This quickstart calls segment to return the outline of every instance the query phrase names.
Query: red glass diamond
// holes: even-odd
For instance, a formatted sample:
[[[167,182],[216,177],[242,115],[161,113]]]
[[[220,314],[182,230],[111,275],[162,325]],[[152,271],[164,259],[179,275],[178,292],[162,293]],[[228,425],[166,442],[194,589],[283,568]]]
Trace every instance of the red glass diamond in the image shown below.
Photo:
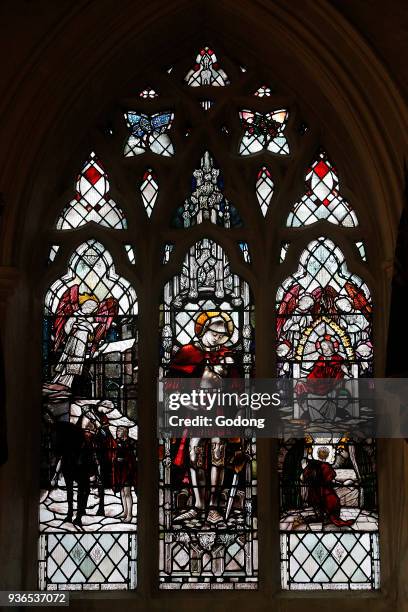
[[[97,170],[95,166],[90,166],[84,173],[84,177],[93,185],[95,185],[102,176],[102,174]]]
[[[316,174],[318,175],[320,179],[324,178],[330,170],[327,164],[327,163],[322,160],[320,160],[313,169]]]

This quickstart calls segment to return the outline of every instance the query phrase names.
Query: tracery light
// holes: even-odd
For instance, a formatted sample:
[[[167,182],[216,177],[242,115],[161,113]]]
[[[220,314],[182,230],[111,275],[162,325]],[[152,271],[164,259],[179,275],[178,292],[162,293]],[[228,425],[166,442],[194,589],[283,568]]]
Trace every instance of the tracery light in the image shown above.
[[[163,253],[163,257],[162,262],[164,265],[168,263],[170,259],[171,253],[173,252],[174,248],[174,244],[172,243],[166,243],[164,246]]]
[[[255,91],[253,95],[257,97],[270,97],[272,92],[272,91],[271,87],[264,85],[262,85]]]
[[[194,66],[187,74],[184,81],[191,87],[208,86],[224,86],[229,84],[229,80],[224,70],[220,67],[216,56],[213,50],[207,46],[201,49],[196,58],[196,62]]]
[[[290,244],[290,242],[282,242],[281,246],[280,255],[280,263],[282,263],[285,261],[286,257]]]
[[[148,99],[153,99],[159,97],[157,92],[152,88],[151,87],[147,87],[147,88],[141,91],[139,95],[141,98]]]
[[[248,110],[243,110],[238,113],[240,117],[244,132],[239,145],[239,155],[249,155],[265,150],[275,154],[284,155],[289,154],[289,144],[284,133],[288,119],[288,111],[284,109],[264,113]]]
[[[214,101],[212,100],[201,100],[200,103],[201,107],[206,111],[210,110],[214,104]]]
[[[362,241],[357,241],[356,244],[358,250],[363,261],[365,261],[367,260],[364,242]]]
[[[183,205],[178,208],[172,222],[173,227],[186,228],[201,223],[207,220],[215,224],[228,228],[241,226],[242,222],[238,212],[234,205],[227,200],[223,193],[223,178],[221,173],[210,153],[206,151],[200,161],[200,167],[193,172],[192,183],[192,192],[185,200]]]
[[[60,246],[61,245],[52,245],[50,248],[49,256],[48,259],[48,263],[52,263],[55,259],[59,250]]]
[[[256,188],[256,193],[259,204],[263,215],[265,217],[268,211],[271,200],[273,195],[274,189],[274,183],[271,174],[269,170],[266,166],[262,166],[257,175]]]
[[[110,187],[108,177],[105,168],[100,160],[93,151],[77,177],[75,197],[63,210],[57,221],[56,229],[63,230],[78,228],[90,222],[93,222],[103,226],[118,229],[126,229],[127,223],[122,210],[110,196]]]
[[[126,123],[131,133],[126,143],[124,153],[125,156],[132,156],[142,154],[149,150],[157,155],[168,156],[174,155],[174,148],[171,139],[167,133],[171,128],[174,117],[174,113],[170,112],[161,112],[150,115],[133,111],[129,111],[125,113]]]
[[[135,255],[134,250],[132,246],[128,244],[125,244],[124,247],[130,263],[134,265],[136,260],[135,259]]]
[[[141,182],[140,190],[144,207],[148,216],[151,217],[158,195],[159,187],[156,175],[152,169],[147,169],[143,175],[142,184]]]
[[[251,263],[251,257],[248,243],[244,241],[240,241],[242,242],[239,242],[239,247],[242,253],[243,258],[246,264],[247,263]]]
[[[307,172],[305,179],[307,190],[300,200],[295,204],[288,216],[286,226],[295,227],[312,224],[320,220],[325,220],[333,224],[349,227],[356,227],[358,223],[356,215],[345,199],[341,196],[338,176],[335,168],[329,160],[326,152],[320,151],[317,157]]]

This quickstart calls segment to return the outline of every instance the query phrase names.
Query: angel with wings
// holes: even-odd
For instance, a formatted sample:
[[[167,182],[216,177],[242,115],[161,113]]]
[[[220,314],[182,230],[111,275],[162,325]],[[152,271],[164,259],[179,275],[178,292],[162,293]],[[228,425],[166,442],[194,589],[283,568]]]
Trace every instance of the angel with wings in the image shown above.
[[[288,359],[293,358],[297,347],[306,328],[323,316],[327,317],[338,324],[352,337],[354,349],[359,359],[370,358],[372,350],[369,336],[371,307],[362,289],[358,287],[351,281],[347,281],[344,286],[345,291],[340,293],[334,288],[329,285],[325,287],[318,287],[308,293],[303,290],[299,284],[295,283],[286,291],[280,303],[277,315],[278,355],[281,359]]]
[[[87,356],[93,356],[102,340],[105,338],[114,318],[118,312],[118,302],[114,297],[109,297],[100,302],[95,295],[88,293],[79,294],[79,285],[76,284],[66,290],[62,295],[57,308],[53,331],[54,335],[54,351],[56,351],[63,345],[63,350],[55,369],[56,374],[51,383],[44,386],[48,392],[70,391],[74,377],[82,374],[84,363]]]

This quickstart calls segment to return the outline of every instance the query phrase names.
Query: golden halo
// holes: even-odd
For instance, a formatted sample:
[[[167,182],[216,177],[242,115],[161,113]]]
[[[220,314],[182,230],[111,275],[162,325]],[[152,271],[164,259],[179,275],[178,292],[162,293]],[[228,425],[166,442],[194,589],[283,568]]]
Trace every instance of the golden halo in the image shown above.
[[[195,321],[195,333],[198,338],[200,338],[208,328],[210,324],[212,319],[216,317],[220,317],[225,321],[227,333],[226,334],[230,339],[232,335],[234,330],[234,324],[231,318],[227,313],[220,311],[204,311],[198,315]]]

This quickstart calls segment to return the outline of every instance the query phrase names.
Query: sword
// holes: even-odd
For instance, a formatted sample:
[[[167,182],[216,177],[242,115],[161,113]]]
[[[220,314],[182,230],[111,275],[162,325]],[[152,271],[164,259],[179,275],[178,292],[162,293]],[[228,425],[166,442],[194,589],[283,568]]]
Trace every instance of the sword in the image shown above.
[[[239,475],[248,460],[248,456],[247,453],[244,453],[242,462],[235,465],[234,468],[234,473],[231,487],[228,501],[225,516],[225,521],[227,521],[230,514],[235,496],[237,491],[238,485]]]
[[[229,517],[232,507],[236,492],[237,491],[239,474],[238,472],[234,472],[234,474],[230,491],[227,507],[225,515],[225,521],[227,521]]]

